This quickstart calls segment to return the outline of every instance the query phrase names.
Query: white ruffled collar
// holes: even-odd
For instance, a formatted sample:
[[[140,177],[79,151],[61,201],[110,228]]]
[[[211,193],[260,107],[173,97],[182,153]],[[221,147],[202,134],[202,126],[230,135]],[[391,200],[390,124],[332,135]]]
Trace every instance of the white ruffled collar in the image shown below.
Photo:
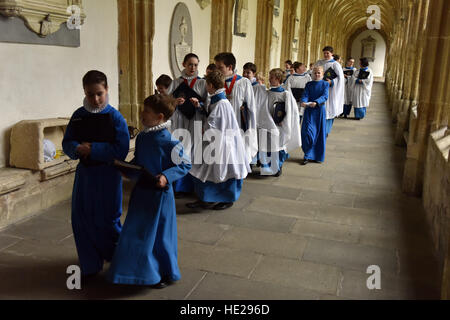
[[[171,120],[169,120],[165,122],[156,126],[150,127],[144,127],[143,131],[146,133],[151,132],[161,131],[162,130],[171,126]]]
[[[187,76],[186,74],[186,70],[183,70],[181,74],[181,76],[182,78],[187,80],[189,81],[193,79],[198,77],[198,72],[197,70],[193,76]]]
[[[97,108],[92,106],[89,102],[87,98],[85,97],[83,101],[83,106],[88,112],[93,113],[99,113],[103,111],[109,104],[109,95],[107,95],[106,98],[104,105]]]

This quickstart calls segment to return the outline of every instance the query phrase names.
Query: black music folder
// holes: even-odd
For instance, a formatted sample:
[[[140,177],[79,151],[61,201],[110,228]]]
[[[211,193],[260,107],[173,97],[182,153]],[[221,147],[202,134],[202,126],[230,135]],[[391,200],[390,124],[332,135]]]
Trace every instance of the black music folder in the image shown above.
[[[338,77],[336,73],[332,67],[330,67],[326,72],[325,70],[324,76],[324,80],[333,80]]]
[[[370,75],[370,71],[366,71],[360,70],[358,75],[358,79],[360,80],[364,80],[368,79],[369,75]]]
[[[276,125],[280,125],[282,121],[283,121],[286,115],[286,113],[285,102],[276,102],[275,105],[273,117],[274,121]]]
[[[242,105],[240,109],[241,119],[241,128],[245,133],[249,128],[249,111],[248,106],[246,102],[244,102],[243,107]]]
[[[113,162],[114,167],[115,167],[126,176],[133,177],[138,177],[138,184],[142,187],[151,189],[155,188],[159,180],[157,177],[152,174],[144,167],[137,165],[132,164],[128,162],[122,161],[115,159]],[[164,188],[167,190],[169,187]]]
[[[201,102],[203,102],[203,100],[201,96],[200,96],[191,88],[184,82],[182,82],[173,93],[174,98],[184,98],[185,100],[184,104],[177,106],[177,107],[180,111],[186,118],[191,119],[194,117],[196,110],[195,106],[194,106],[190,100],[192,98],[196,98]]]
[[[114,143],[116,134],[114,123],[112,117],[110,113],[102,114],[94,114],[94,113],[79,118],[75,118],[71,119],[70,124],[73,132],[74,140],[75,140],[81,143],[84,142],[101,142]]]
[[[344,70],[344,74],[348,76],[353,76],[354,72],[354,70]]]

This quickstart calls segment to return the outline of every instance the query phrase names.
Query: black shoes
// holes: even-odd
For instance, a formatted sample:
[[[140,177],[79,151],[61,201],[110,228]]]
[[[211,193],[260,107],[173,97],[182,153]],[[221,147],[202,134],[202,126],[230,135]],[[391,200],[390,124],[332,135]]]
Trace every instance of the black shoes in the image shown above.
[[[223,202],[219,203],[218,202],[215,206],[214,204],[213,210],[224,210],[229,208],[233,206],[233,203],[231,202]]]
[[[224,210],[229,208],[233,206],[233,202],[222,202],[218,203],[210,202],[205,202],[198,200],[198,201],[186,204],[187,207],[193,209],[201,208],[202,209]]]
[[[274,177],[278,177],[282,175],[282,168],[280,168],[280,169],[277,173],[272,176]]]
[[[309,162],[309,160],[307,159],[305,159],[299,164],[303,165],[307,165]]]
[[[201,208],[204,209],[209,209],[213,207],[216,203],[204,202],[200,200],[197,201],[189,203],[186,204],[187,207],[193,209]]]
[[[162,281],[154,285],[151,285],[150,288],[155,289],[162,289],[168,286],[168,284]]]

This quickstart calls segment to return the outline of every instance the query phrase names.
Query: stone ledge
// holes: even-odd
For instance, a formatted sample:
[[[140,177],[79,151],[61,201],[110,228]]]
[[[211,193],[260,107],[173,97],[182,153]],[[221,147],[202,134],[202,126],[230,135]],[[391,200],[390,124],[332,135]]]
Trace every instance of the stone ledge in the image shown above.
[[[9,168],[0,168],[0,196],[7,193],[14,191],[20,188],[25,185],[27,176],[30,176],[30,171],[21,169]]]
[[[67,200],[71,198],[76,167],[78,164],[78,160],[69,160],[62,163],[44,169],[40,171],[35,171],[27,169],[7,168],[0,168],[0,230],[4,229],[11,225],[30,218],[59,203]],[[130,141],[130,149],[127,158],[127,162],[133,158],[135,145],[135,139]]]

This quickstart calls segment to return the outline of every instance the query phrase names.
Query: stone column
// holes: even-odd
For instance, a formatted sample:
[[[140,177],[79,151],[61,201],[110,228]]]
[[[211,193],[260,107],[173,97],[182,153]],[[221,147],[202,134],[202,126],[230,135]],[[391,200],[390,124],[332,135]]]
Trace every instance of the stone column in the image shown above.
[[[283,17],[282,39],[281,52],[280,65],[283,66],[285,61],[292,58],[292,52],[293,40],[295,37],[295,23],[298,1],[299,0],[285,0],[284,4]]]
[[[448,94],[448,81],[443,80],[442,76],[442,72],[448,68],[449,31],[448,25],[449,17],[449,2],[446,0],[432,0],[429,6],[426,31],[425,48],[429,54],[422,60],[420,80],[420,87],[419,102],[417,110],[417,122],[410,132],[408,141],[407,158],[404,171],[403,182],[403,191],[410,194],[420,195],[422,191],[424,170],[424,165],[428,143],[428,138],[431,132],[436,130],[443,125],[448,125],[449,103],[444,100]]]
[[[215,57],[218,53],[225,52],[231,52],[232,48],[232,25],[233,13],[234,1],[228,0],[212,0],[211,17],[212,25],[211,29],[210,46],[210,61],[213,62]]]
[[[404,82],[403,80],[402,95],[399,104],[397,119],[397,125],[395,137],[395,143],[399,146],[405,146],[407,141],[405,133],[408,128],[409,113],[411,105],[411,87],[414,77],[419,77],[420,67],[415,62],[417,57],[418,51],[417,35],[420,24],[421,5],[418,3],[413,6],[410,2],[410,12],[408,25],[410,26],[407,31],[406,40],[407,43],[404,62],[403,72]]]
[[[154,0],[122,0],[118,1],[119,37],[119,43],[118,47],[119,57],[119,109],[127,121],[129,125],[140,127],[139,114],[143,106],[143,100],[153,92],[152,73],[152,60],[154,29]]]
[[[274,8],[274,4],[273,0],[258,0],[257,9],[257,13],[258,21],[264,21],[264,23],[258,23],[256,31],[255,52],[255,63],[260,71],[266,76],[268,75],[270,66],[270,51],[272,39],[273,12]]]

